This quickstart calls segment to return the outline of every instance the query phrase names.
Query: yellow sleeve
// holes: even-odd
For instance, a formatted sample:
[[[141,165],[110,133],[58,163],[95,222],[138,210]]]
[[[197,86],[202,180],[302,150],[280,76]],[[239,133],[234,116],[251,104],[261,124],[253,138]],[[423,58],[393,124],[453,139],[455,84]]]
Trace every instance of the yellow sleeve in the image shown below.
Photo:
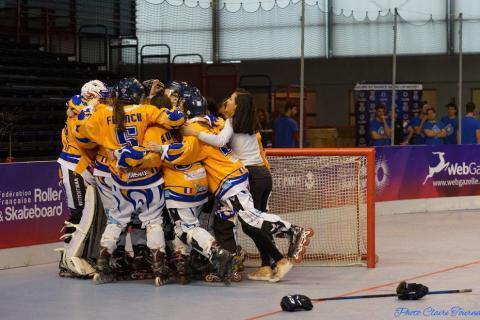
[[[260,155],[265,166],[266,167],[269,169],[270,169],[270,166],[265,153],[262,142],[262,138],[260,132],[257,132],[256,136],[259,147],[260,153]]]
[[[98,119],[97,112],[90,116],[85,115],[83,111],[78,115],[73,133],[78,145],[82,149],[93,149],[99,144],[98,141],[102,141],[102,135],[100,125],[96,120]]]
[[[183,139],[182,143],[176,143],[170,144],[164,160],[172,164],[182,165],[186,165],[204,160],[207,156],[206,147],[197,137],[193,136],[188,136]]]
[[[148,124],[157,124],[167,129],[173,129],[178,128],[183,125],[185,119],[183,113],[176,109],[172,110],[172,111],[165,108],[158,109],[158,108],[152,105],[144,105],[147,109],[147,118]]]

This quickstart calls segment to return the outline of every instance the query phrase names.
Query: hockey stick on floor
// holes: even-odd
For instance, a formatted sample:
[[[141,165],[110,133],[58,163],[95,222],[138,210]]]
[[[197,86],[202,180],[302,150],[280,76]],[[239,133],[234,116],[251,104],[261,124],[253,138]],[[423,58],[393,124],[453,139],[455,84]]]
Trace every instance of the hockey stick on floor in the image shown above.
[[[431,291],[425,286],[421,284],[411,283],[410,284],[403,281],[397,286],[396,293],[386,294],[380,294],[364,295],[336,297],[320,298],[311,299],[304,295],[291,295],[283,297],[280,303],[282,310],[290,312],[304,310],[311,310],[313,307],[312,301],[320,302],[321,301],[350,300],[359,299],[379,298],[390,297],[396,297],[401,300],[418,300],[428,294],[433,295],[438,294],[468,293],[474,291],[471,289],[459,289],[451,290]]]

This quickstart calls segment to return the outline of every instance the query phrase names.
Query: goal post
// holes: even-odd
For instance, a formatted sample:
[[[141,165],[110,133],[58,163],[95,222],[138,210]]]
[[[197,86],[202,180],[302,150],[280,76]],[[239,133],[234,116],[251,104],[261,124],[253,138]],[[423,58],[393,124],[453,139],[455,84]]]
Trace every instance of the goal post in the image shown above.
[[[332,266],[365,265],[369,268],[374,268],[376,263],[375,246],[375,153],[374,148],[304,148],[302,149],[266,149],[273,179],[273,186],[269,201],[269,212],[276,214],[295,224],[313,228],[315,233],[301,265]],[[240,243],[246,251],[246,265],[258,265],[259,255],[252,241],[240,231],[239,233]],[[289,242],[285,239],[275,238],[275,242],[281,251],[285,253]]]

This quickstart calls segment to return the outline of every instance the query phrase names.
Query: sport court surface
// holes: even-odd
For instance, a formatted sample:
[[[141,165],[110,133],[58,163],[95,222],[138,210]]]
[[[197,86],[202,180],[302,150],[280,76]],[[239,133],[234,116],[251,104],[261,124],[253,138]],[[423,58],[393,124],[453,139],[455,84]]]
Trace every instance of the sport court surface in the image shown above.
[[[0,320],[21,319],[116,319],[156,319],[350,319],[414,319],[423,318],[446,319],[480,319],[480,212],[472,211],[377,216],[377,253],[380,259],[376,269],[369,270],[364,267],[309,267],[293,269],[283,282],[275,284],[245,280],[227,287],[220,284],[210,284],[198,282],[185,286],[173,284],[158,288],[153,285],[153,280],[121,282],[96,286],[90,281],[58,278],[56,264],[52,264],[0,271]],[[472,288],[474,293],[426,296],[421,301],[399,301],[395,298],[337,301],[315,303],[313,311],[292,313],[280,312],[279,303],[282,296],[291,293],[301,293],[313,298],[355,294],[393,293],[399,280],[409,280],[427,285],[432,290]],[[473,316],[443,316],[407,315],[395,316],[395,310],[402,307],[423,312],[429,307],[439,311],[448,311],[455,306],[478,313]]]

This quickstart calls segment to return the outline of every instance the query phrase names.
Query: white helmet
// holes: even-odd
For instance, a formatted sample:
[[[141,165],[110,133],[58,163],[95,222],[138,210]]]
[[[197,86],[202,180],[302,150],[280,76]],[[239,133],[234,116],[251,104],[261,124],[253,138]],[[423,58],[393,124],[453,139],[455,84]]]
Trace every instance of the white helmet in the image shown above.
[[[83,85],[81,89],[81,96],[87,99],[99,98],[107,96],[109,91],[108,90],[107,86],[102,81],[98,80],[91,80]]]

